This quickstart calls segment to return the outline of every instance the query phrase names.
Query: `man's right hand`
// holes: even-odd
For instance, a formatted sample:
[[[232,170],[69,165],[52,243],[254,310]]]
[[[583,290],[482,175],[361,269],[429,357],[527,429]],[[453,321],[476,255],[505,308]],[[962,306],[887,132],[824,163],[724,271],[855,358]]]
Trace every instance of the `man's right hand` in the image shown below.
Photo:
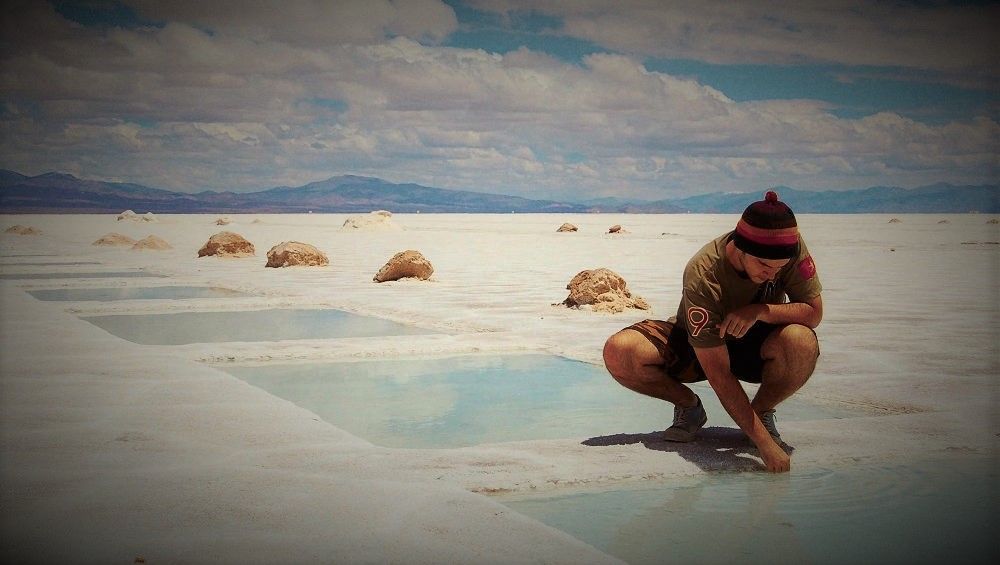
[[[704,369],[707,379],[727,412],[757,447],[768,471],[777,473],[790,471],[790,457],[772,438],[752,408],[749,399],[736,376],[732,374],[729,363],[729,355],[725,344],[714,347],[696,347],[695,351],[699,362]]]
[[[790,456],[777,443],[772,440],[767,446],[762,447],[758,446],[759,452],[768,471],[774,473],[781,473],[790,471]]]

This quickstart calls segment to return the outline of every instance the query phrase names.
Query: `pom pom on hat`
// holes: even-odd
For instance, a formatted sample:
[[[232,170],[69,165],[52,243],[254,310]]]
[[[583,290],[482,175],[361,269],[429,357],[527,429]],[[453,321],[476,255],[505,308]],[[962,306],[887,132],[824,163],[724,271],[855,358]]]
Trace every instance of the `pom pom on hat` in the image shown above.
[[[780,259],[793,258],[798,254],[799,244],[799,234],[795,217],[791,209],[781,201],[775,191],[767,191],[763,201],[754,202],[747,207],[738,223],[732,238],[737,248],[753,256],[766,259]]]

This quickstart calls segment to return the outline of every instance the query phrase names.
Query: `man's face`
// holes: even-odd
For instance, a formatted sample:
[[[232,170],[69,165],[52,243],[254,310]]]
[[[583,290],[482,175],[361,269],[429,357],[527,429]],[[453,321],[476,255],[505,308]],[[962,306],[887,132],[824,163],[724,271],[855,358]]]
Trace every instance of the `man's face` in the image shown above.
[[[755,283],[760,284],[770,280],[774,280],[780,270],[789,263],[790,259],[762,259],[749,254],[744,254],[742,262],[743,267],[748,277]]]

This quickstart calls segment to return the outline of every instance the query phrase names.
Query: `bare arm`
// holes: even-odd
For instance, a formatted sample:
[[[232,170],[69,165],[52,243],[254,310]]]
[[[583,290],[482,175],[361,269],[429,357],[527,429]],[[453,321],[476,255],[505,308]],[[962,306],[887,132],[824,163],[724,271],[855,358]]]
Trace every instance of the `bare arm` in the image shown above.
[[[822,320],[823,312],[822,298],[821,294],[807,301],[782,304],[751,304],[729,313],[719,326],[719,336],[724,337],[727,333],[741,339],[757,321],[780,325],[799,324],[812,328],[817,327]]]
[[[823,304],[821,294],[807,301],[782,304],[762,304],[763,310],[758,320],[773,324],[800,324],[815,329],[821,322],[823,315]]]
[[[737,424],[756,445],[768,470],[772,472],[787,472],[790,468],[790,457],[773,439],[751,407],[749,399],[736,377],[731,371],[727,348],[723,345],[709,348],[695,348],[695,352],[710,384],[726,410]]]

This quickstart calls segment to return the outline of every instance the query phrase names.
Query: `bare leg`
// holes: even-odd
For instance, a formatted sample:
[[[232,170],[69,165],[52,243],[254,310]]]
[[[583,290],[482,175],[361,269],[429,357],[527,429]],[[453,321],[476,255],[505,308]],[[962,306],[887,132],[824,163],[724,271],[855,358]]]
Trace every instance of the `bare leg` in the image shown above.
[[[697,405],[697,397],[691,389],[679,381],[668,376],[663,365],[664,361],[655,346],[639,332],[631,329],[624,329],[613,335],[606,342],[603,353],[606,366],[614,379],[627,388],[645,395],[667,401],[683,408]]]
[[[819,353],[818,343],[814,332],[807,327],[797,324],[790,324],[772,332],[764,342],[761,348],[761,354],[765,361],[762,372],[762,382],[751,404],[754,411],[760,414],[772,409],[792,395],[806,383],[814,370]]]

